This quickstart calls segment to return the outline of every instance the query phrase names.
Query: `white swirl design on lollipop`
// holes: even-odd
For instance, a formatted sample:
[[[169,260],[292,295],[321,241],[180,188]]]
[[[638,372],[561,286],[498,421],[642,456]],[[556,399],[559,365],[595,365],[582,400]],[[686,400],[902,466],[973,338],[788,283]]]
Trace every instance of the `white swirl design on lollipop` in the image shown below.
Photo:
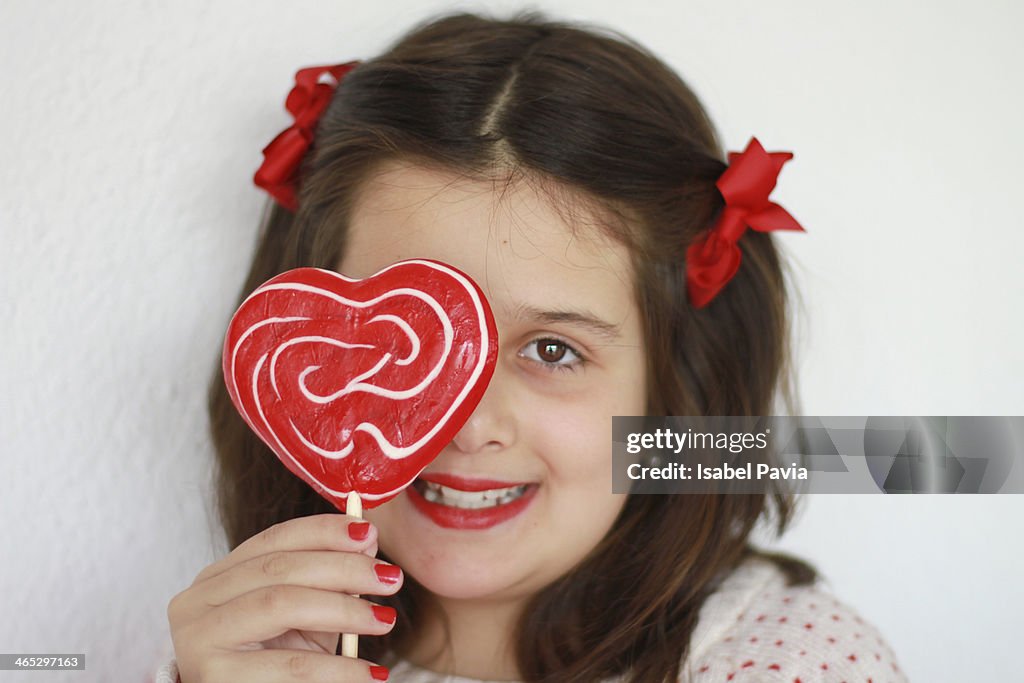
[[[395,360],[390,352],[385,352],[373,367],[348,381],[342,389],[326,395],[316,393],[307,386],[306,378],[322,366],[309,364],[297,377],[299,391],[304,398],[314,404],[328,404],[354,393],[363,392],[390,399],[403,400],[416,397],[438,379],[451,355],[454,335],[451,321],[441,304],[426,292],[410,288],[395,289],[369,300],[357,301],[323,288],[296,282],[281,282],[261,286],[243,301],[243,306],[251,299],[272,290],[299,291],[328,298],[344,306],[360,309],[371,307],[393,297],[409,296],[424,302],[437,318],[443,333],[443,347],[439,359],[414,387],[390,389],[372,383],[373,378],[389,364],[404,366],[418,359],[421,348],[420,336],[406,321],[394,315],[382,314],[368,320],[366,324],[393,324],[407,337],[411,350],[405,357]],[[464,402],[486,366],[487,350],[492,342],[488,337],[485,308],[474,285],[460,273],[437,262],[414,260],[395,264],[381,271],[378,275],[404,264],[420,264],[444,272],[460,284],[473,303],[481,336],[481,351],[469,378],[441,418],[434,421],[429,431],[413,443],[402,446],[392,443],[375,424],[364,421],[356,425],[341,449],[330,450],[310,441],[289,417],[289,423],[294,434],[308,450],[326,459],[339,460],[351,454],[354,448],[352,434],[361,430],[373,439],[383,455],[392,460],[401,460],[418,451],[437,434]],[[291,338],[262,355],[254,366],[251,387],[253,404],[266,433],[274,439],[279,453],[285,455],[299,470],[333,496],[344,497],[349,492],[331,489],[306,468],[283,443],[263,411],[266,397],[261,396],[258,378],[269,360],[269,380],[276,398],[280,399],[277,366],[281,354],[290,348],[302,344],[324,344],[343,349],[375,349],[374,344],[356,343],[315,335]],[[234,343],[231,354],[231,380],[238,395],[236,360],[243,343],[257,330],[269,324],[309,321],[309,316],[267,318],[246,329]],[[392,490],[377,494],[359,493],[365,500],[377,500],[390,497],[401,491],[408,482]],[[322,272],[351,283],[359,281],[329,271]]]

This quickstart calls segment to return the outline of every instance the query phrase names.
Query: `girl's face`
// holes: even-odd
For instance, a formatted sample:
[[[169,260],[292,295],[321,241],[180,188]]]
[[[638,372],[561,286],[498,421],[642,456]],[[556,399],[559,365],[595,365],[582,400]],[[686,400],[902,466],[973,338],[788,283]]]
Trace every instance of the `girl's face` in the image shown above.
[[[597,227],[581,227],[577,236],[555,210],[526,183],[511,184],[473,181],[416,166],[391,164],[366,184],[354,207],[345,256],[337,269],[349,277],[364,278],[395,262],[410,258],[431,258],[450,264],[471,276],[484,291],[495,317],[500,341],[495,373],[478,407],[455,438],[426,469],[418,482],[393,500],[365,514],[379,528],[381,549],[438,598],[520,601],[567,572],[585,556],[608,531],[626,498],[611,493],[611,415],[643,415],[646,400],[645,361],[639,316],[632,294],[632,276],[626,248],[605,238]],[[511,489],[487,494],[479,489]]]

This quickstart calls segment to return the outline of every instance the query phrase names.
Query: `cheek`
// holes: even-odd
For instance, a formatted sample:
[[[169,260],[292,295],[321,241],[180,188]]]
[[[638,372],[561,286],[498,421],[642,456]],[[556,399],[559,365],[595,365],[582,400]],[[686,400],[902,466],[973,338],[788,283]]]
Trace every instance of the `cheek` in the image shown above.
[[[554,397],[539,398],[535,396],[523,404],[534,406],[521,424],[527,425],[532,435],[532,447],[546,462],[551,476],[567,482],[571,479],[589,482],[611,480],[612,417],[618,415],[642,415],[645,409],[646,397],[642,375],[620,372],[614,379],[609,377],[599,386],[588,386],[579,391]]]
[[[532,450],[544,460],[550,478],[563,485],[592,486],[597,482],[610,478],[611,446],[612,432],[609,408],[593,400],[563,401],[550,406],[545,402],[538,402],[529,422],[533,438]]]

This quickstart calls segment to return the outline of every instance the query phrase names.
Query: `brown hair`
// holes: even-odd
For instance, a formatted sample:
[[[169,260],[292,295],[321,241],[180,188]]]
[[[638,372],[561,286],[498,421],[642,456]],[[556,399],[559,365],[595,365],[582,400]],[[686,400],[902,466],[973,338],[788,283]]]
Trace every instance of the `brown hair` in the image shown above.
[[[606,30],[554,22],[532,12],[503,21],[462,14],[441,17],[415,28],[380,57],[363,63],[345,77],[317,130],[314,146],[304,161],[296,215],[274,205],[267,216],[243,295],[282,270],[307,265],[331,268],[341,259],[349,216],[360,186],[381,162],[406,159],[483,179],[497,169],[538,179],[542,186],[568,188],[607,215],[606,227],[632,254],[637,302],[645,323],[650,415],[768,415],[780,387],[787,396],[787,304],[781,264],[771,236],[750,231],[740,241],[743,267],[708,307],[696,311],[686,302],[685,247],[712,224],[723,204],[714,182],[726,167],[715,132],[696,96],[667,66],[631,40]],[[747,540],[758,519],[773,513],[780,534],[793,515],[793,499],[779,490],[771,494],[630,495],[612,530],[575,569],[531,598],[516,633],[518,666],[525,681],[590,682],[626,672],[632,682],[677,680],[700,606],[724,574],[753,552]],[[284,467],[237,416],[218,372],[211,385],[210,408],[217,459],[217,489],[220,514],[232,549],[259,531],[290,518],[335,510]],[[380,659],[389,651],[401,652],[427,596],[410,576],[400,596],[385,600],[400,610],[397,628],[389,637],[364,640],[364,656]],[[773,555],[793,583],[813,580],[814,570],[800,561]]]

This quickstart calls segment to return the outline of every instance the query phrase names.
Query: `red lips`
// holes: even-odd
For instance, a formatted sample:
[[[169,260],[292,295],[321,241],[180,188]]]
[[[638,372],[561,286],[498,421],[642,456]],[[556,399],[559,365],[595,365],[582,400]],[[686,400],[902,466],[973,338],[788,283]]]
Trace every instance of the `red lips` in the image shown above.
[[[420,474],[419,481],[429,482],[465,492],[477,492],[525,486],[526,490],[521,496],[510,502],[483,508],[462,508],[427,500],[416,485],[407,489],[407,495],[414,508],[439,526],[450,529],[483,530],[509,520],[523,512],[529,506],[540,485],[528,482],[516,482],[464,477],[448,473],[431,473]]]
[[[454,436],[477,406],[492,375],[497,355],[497,330],[483,293],[469,277],[447,264],[425,260],[399,262],[364,280],[354,280],[326,270],[304,268],[288,271],[264,283],[243,302],[230,323],[223,350],[223,368],[229,394],[244,419],[290,469],[343,511],[347,492],[356,490],[368,508],[394,497],[416,477]]]

